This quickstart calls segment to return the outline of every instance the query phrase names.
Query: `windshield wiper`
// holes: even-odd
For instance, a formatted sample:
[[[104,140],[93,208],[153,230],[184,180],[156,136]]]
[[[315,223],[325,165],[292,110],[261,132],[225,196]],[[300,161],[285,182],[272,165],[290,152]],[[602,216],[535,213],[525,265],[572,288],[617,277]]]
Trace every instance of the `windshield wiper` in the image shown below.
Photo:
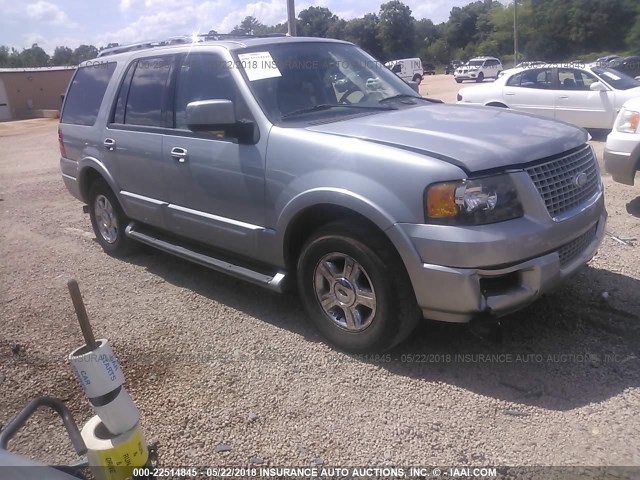
[[[379,103],[382,103],[388,101],[400,99],[413,99],[426,101],[430,103],[443,103],[441,100],[428,98],[429,97],[424,97],[415,95],[403,94],[398,94],[391,96],[387,97],[380,100]]]
[[[380,110],[396,110],[398,108],[381,106],[371,105],[338,104],[319,104],[312,107],[301,109],[295,110],[286,114],[282,115],[281,119],[285,119],[291,117],[303,114],[319,111],[327,110],[335,108],[352,108],[357,109]]]

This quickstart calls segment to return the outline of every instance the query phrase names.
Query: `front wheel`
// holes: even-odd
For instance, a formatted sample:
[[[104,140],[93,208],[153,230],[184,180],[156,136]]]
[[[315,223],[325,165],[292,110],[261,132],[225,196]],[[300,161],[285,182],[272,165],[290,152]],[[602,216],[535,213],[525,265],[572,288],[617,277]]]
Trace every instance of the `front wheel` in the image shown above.
[[[312,236],[304,246],[298,261],[297,274],[299,292],[308,314],[317,328],[330,342],[343,349],[354,352],[383,351],[396,345],[406,338],[417,324],[420,314],[409,278],[397,254],[379,234],[346,222],[336,222],[322,228]]]
[[[458,84],[462,83],[462,80],[460,79],[455,79],[455,80]]]
[[[135,248],[136,244],[125,235],[125,229],[129,221],[128,217],[123,212],[117,199],[108,185],[102,178],[94,181],[89,190],[89,210],[92,226],[98,242],[106,253],[115,256],[123,256],[131,253]]]
[[[416,74],[415,76],[414,74],[413,81],[420,85],[422,81],[422,76],[418,74]]]
[[[482,83],[484,80],[484,74],[481,72],[478,76],[476,80],[477,83]]]

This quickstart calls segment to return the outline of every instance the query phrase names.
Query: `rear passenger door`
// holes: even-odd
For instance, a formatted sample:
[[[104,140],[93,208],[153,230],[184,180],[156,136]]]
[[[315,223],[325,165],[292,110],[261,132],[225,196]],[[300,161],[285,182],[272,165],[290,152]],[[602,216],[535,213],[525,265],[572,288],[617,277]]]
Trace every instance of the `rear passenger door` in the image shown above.
[[[168,194],[162,159],[162,132],[167,126],[171,98],[169,88],[175,56],[156,56],[137,60],[129,65],[119,89],[117,98],[103,140],[103,146],[114,167],[115,177],[120,189],[120,199],[127,214],[132,218],[154,226],[165,228],[166,224],[164,214],[165,208],[168,203]]]
[[[163,136],[162,159],[167,167],[169,190],[168,220],[171,231],[217,248],[242,254],[254,251],[257,234],[263,230],[264,214],[264,164],[266,142],[252,144],[240,143],[232,131],[191,132],[186,125],[186,106],[191,102],[200,100],[223,99],[234,101],[237,121],[252,122],[253,117],[237,87],[227,61],[215,53],[193,53],[180,57],[175,78],[175,110],[172,131]]]

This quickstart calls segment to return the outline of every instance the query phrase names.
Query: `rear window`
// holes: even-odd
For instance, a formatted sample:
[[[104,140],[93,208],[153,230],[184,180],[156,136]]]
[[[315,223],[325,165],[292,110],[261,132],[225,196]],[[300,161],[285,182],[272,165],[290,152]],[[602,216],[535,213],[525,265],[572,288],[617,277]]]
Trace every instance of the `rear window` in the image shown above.
[[[108,84],[115,70],[116,62],[110,62],[108,63],[100,63],[79,68],[74,77],[66,97],[62,114],[61,123],[73,124],[90,126],[95,123]]]

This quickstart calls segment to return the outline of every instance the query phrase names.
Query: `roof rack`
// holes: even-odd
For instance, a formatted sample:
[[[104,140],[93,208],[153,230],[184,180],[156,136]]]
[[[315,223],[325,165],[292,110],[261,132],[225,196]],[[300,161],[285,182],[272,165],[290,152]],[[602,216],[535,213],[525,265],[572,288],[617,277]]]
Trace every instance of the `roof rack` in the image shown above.
[[[98,57],[101,57],[138,50],[171,45],[202,42],[209,40],[239,39],[254,38],[285,37],[288,35],[284,33],[274,33],[261,35],[249,34],[237,34],[229,33],[223,34],[210,32],[205,34],[200,34],[196,36],[179,36],[173,37],[163,40],[148,41],[125,45],[121,45],[103,49],[98,53]]]
[[[102,57],[137,50],[170,45],[192,43],[194,42],[194,38],[190,36],[177,36],[162,40],[148,41],[125,45],[121,45],[108,48],[102,50],[98,53],[98,57]]]
[[[198,37],[206,39],[220,40],[232,38],[258,38],[281,37],[285,37],[288,35],[285,33],[255,34],[242,34],[226,33],[222,34],[218,33],[210,33],[202,34],[198,35]]]

